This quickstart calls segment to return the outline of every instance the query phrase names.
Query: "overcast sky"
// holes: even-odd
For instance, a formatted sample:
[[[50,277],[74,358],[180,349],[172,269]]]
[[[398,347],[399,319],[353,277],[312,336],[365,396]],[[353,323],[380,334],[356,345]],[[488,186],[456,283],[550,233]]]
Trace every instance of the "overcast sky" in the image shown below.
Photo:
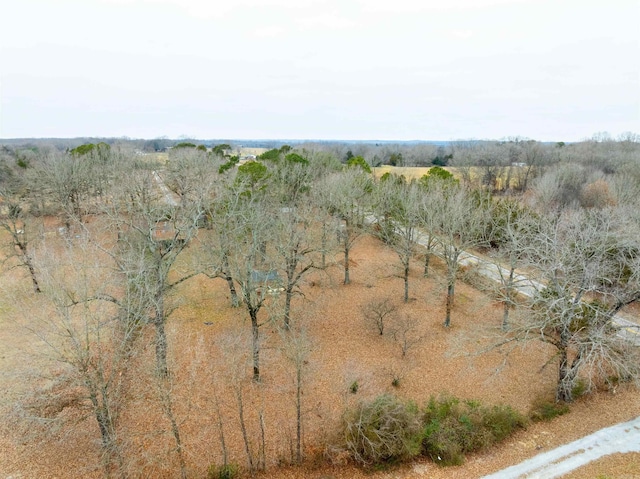
[[[170,137],[217,138],[440,140],[518,136],[550,141],[576,141],[605,130],[615,136],[628,131],[640,133],[640,0],[75,0],[13,0],[0,6],[0,138],[31,137],[127,136],[134,138]]]

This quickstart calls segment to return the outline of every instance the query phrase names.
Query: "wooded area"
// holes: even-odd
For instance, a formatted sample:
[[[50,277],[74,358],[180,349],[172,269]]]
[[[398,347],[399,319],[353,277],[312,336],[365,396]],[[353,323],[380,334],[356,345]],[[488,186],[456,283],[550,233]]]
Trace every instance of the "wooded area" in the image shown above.
[[[176,144],[165,153],[148,152],[131,142],[98,142],[63,148],[54,145],[0,145],[0,211],[4,328],[18,328],[35,365],[2,412],[17,441],[36,441],[44,447],[56,436],[82,434],[94,450],[93,463],[72,466],[105,477],[232,477],[237,468],[249,474],[321,458],[329,462],[342,454],[367,464],[366,454],[354,446],[350,411],[390,392],[422,406],[428,397],[403,397],[401,369],[423,369],[425,337],[456,338],[455,355],[510,358],[531,342],[535,352],[513,376],[553,369],[555,402],[568,403],[588,392],[640,380],[640,330],[617,317],[623,311],[632,316],[640,296],[640,141],[632,135],[617,139],[599,138],[572,144],[546,144],[518,138],[497,142],[452,142],[447,145],[298,144],[270,149],[253,160],[242,159],[233,145]],[[374,346],[396,356],[388,385],[357,392],[372,372],[354,374],[336,395],[344,397],[344,411],[328,420],[324,437],[307,435],[307,422],[322,423],[322,391],[308,386],[323,369],[320,358],[332,356],[331,344],[316,338],[307,315],[324,297],[354,295],[354,284],[397,283],[389,293],[361,305],[356,317],[347,317],[341,335],[350,335],[356,322],[374,335],[357,337],[364,347],[384,336],[396,346]],[[357,250],[362,243],[377,245],[389,274],[359,277]],[[498,303],[498,321],[473,323],[473,305],[458,305],[460,284],[484,298],[478,308]],[[382,165],[431,168],[416,178],[378,171]],[[498,266],[493,278],[463,260],[468,252]],[[425,300],[438,307],[437,322],[422,316],[419,302]],[[404,406],[385,397],[369,403],[398,413]],[[198,318],[198,326],[215,332],[205,337],[192,328],[189,317]],[[385,461],[414,455],[404,452],[380,456]],[[269,407],[277,403],[287,412],[276,418]],[[226,328],[230,317],[242,327]]]

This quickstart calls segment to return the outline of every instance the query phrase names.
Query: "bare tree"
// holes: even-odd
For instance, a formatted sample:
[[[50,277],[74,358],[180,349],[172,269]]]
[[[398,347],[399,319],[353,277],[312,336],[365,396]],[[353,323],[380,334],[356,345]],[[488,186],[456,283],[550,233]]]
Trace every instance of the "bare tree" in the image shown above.
[[[312,223],[313,209],[300,203],[300,206],[279,208],[274,217],[276,223],[274,229],[275,236],[273,241],[276,259],[278,263],[282,264],[284,272],[283,287],[285,296],[284,311],[284,323],[285,329],[289,329],[291,320],[291,301],[294,294],[300,291],[299,285],[304,275],[316,267],[315,254],[321,249],[321,245],[314,230],[315,225]]]
[[[439,254],[445,262],[447,269],[447,290],[445,327],[450,327],[451,313],[454,303],[455,285],[460,267],[460,260],[465,251],[484,243],[483,231],[487,222],[487,209],[482,196],[473,194],[464,188],[438,183],[428,190],[431,206],[437,216],[437,234],[440,240]]]
[[[409,301],[409,283],[410,263],[416,249],[416,244],[420,234],[417,229],[423,212],[421,199],[423,194],[422,187],[415,183],[408,184],[390,179],[381,182],[375,192],[374,209],[377,221],[374,227],[379,237],[393,249],[399,257],[402,267],[402,276],[404,283],[404,294],[403,298],[405,303]]]
[[[532,183],[530,201],[533,207],[541,211],[557,210],[570,206],[574,206],[579,204],[581,193],[590,176],[590,171],[586,168],[578,164],[571,164],[563,164],[558,167],[548,171],[537,179]]]
[[[159,403],[163,413],[170,424],[170,430],[175,443],[182,478],[186,477],[186,467],[181,436],[174,406],[173,389],[167,360],[168,346],[165,324],[172,310],[166,303],[168,294],[175,287],[198,272],[177,272],[173,267],[177,258],[195,236],[202,206],[185,195],[179,202],[167,197],[166,187],[156,175],[145,169],[130,169],[123,166],[122,175],[109,191],[111,202],[103,204],[104,221],[107,231],[99,230],[97,225],[92,228],[85,227],[85,237],[90,239],[104,259],[110,258],[113,262],[113,271],[119,278],[119,285],[95,295],[92,299],[105,301],[115,306],[118,324],[130,332],[123,346],[129,352],[133,351],[139,331],[149,323],[154,325],[156,361],[155,369]],[[174,272],[173,278],[169,280],[170,272]]]
[[[388,321],[393,316],[397,309],[391,300],[388,298],[382,300],[374,301],[365,305],[361,308],[364,317],[368,324],[373,324],[380,335],[383,335]]]
[[[180,148],[171,152],[170,158],[163,176],[167,186],[183,202],[194,202],[210,196],[213,183],[219,180],[218,171],[222,160],[216,155],[209,154],[201,149],[195,148]]]
[[[424,249],[424,265],[423,276],[428,278],[430,268],[431,260],[439,244],[439,240],[437,235],[439,216],[435,209],[436,205],[432,204],[430,195],[426,193],[421,196],[419,204],[420,205],[419,214],[419,229],[417,241]]]
[[[39,293],[41,290],[32,253],[32,248],[33,240],[38,237],[38,228],[36,219],[28,212],[29,205],[14,194],[16,193],[9,192],[4,194],[0,193],[3,200],[2,208],[0,211],[0,228],[8,234],[8,240],[6,243],[6,256],[2,263],[6,263],[15,259],[16,266],[25,268],[28,272],[33,286],[34,292]]]
[[[266,203],[262,202],[259,196],[235,196],[240,200],[235,202],[226,219],[226,225],[230,240],[227,254],[229,269],[228,274],[237,286],[241,296],[243,305],[249,316],[252,334],[252,345],[253,377],[255,381],[260,381],[260,328],[272,318],[262,320],[259,316],[260,310],[274,294],[279,293],[281,280],[277,270],[277,264],[274,259],[274,255],[268,249],[268,245],[273,243],[275,237],[273,215],[268,214],[265,210]]]
[[[247,361],[246,350],[246,342],[243,335],[228,334],[223,336],[218,339],[225,361],[227,367],[224,375],[232,387],[237,409],[239,425],[241,433],[249,471],[253,474],[257,467],[256,458],[254,455],[253,446],[250,437],[246,419],[245,388],[245,370]]]
[[[537,232],[522,238],[521,246],[533,270],[540,274],[532,284],[538,291],[531,297],[529,313],[512,326],[512,339],[524,340],[536,338],[552,346],[556,350],[550,361],[556,360],[558,364],[556,399],[560,401],[573,401],[573,388],[582,373],[589,382],[615,375],[622,378],[637,380],[640,376],[640,364],[637,347],[624,332],[625,327],[614,315],[628,304],[640,298],[638,224],[630,222],[624,211],[609,208],[605,210],[568,210],[542,217]]]
[[[40,160],[31,172],[31,181],[32,187],[37,189],[43,197],[43,201],[53,206],[61,216],[68,232],[74,222],[81,222],[83,217],[103,194],[109,182],[108,173],[114,171],[112,161],[115,156],[108,145],[101,143],[97,145],[88,144],[65,153],[51,151],[41,156]]]
[[[484,200],[481,195],[474,195],[466,189],[458,186],[439,182],[430,187],[427,192],[429,204],[437,216],[437,233],[440,243],[438,253],[444,261],[447,267],[447,289],[446,312],[444,326],[448,328],[451,324],[451,312],[454,302],[456,282],[460,268],[460,261],[466,250],[485,243],[483,235],[487,220],[487,205],[481,204]]]
[[[515,176],[515,188],[520,191],[527,191],[530,180],[542,174],[545,166],[549,161],[549,156],[548,149],[542,144],[534,140],[516,138],[513,141],[510,159],[511,163],[510,170],[511,175]]]
[[[305,330],[297,327],[295,330],[289,330],[282,338],[283,344],[282,351],[286,359],[290,362],[294,369],[295,375],[295,398],[296,420],[296,455],[295,460],[299,465],[302,461],[303,457],[302,453],[303,437],[303,410],[302,412],[303,398],[304,372],[306,368],[311,350],[311,343]]]
[[[219,277],[225,280],[229,288],[231,305],[235,308],[241,304],[234,279],[231,273],[230,257],[236,228],[234,216],[238,208],[238,203],[244,201],[241,195],[241,191],[236,188],[232,188],[230,184],[221,178],[217,186],[214,198],[205,207],[205,215],[210,226],[201,241],[203,245],[203,252],[204,274],[211,278]]]
[[[474,150],[476,141],[472,140],[457,140],[449,144],[453,155],[450,165],[456,167],[462,179],[464,184],[470,187],[473,186],[473,178],[472,169],[475,165],[475,159]]]
[[[501,145],[493,143],[480,143],[476,145],[475,158],[475,165],[479,168],[482,186],[492,191],[496,191],[508,188],[508,185],[504,185],[503,174],[510,164],[506,149]]]
[[[401,356],[404,358],[410,350],[424,339],[424,335],[419,334],[418,329],[419,325],[419,321],[415,318],[405,315],[401,315],[394,319],[392,327],[391,334],[393,338],[399,345],[401,349]]]
[[[124,404],[123,384],[128,375],[128,361],[131,355],[129,346],[134,329],[118,320],[119,312],[117,308],[96,307],[94,300],[101,295],[102,289],[112,281],[104,277],[101,264],[92,262],[99,253],[87,244],[76,242],[71,252],[70,243],[61,257],[48,252],[40,268],[43,273],[43,291],[52,309],[44,308],[41,316],[33,319],[32,330],[43,342],[52,360],[64,366],[64,373],[58,379],[69,395],[76,395],[75,400],[68,401],[89,410],[98,427],[105,473],[107,477],[126,477],[124,447],[119,429],[119,416]]]
[[[491,271],[496,271],[499,285],[498,295],[503,304],[503,311],[502,330],[506,331],[509,326],[509,314],[511,309],[516,306],[517,297],[519,292],[526,288],[527,279],[523,276],[516,273],[516,268],[523,265],[524,250],[522,248],[522,238],[531,236],[536,229],[536,220],[531,211],[526,209],[515,200],[505,199],[494,204],[492,210],[493,241],[498,248],[498,259],[495,263],[495,268]]]
[[[337,233],[338,242],[341,246],[344,258],[344,284],[350,284],[350,261],[349,256],[354,243],[362,235],[368,198],[372,188],[372,180],[370,175],[357,168],[351,168],[340,173],[324,178],[316,187],[319,192],[319,203],[331,214],[337,217],[340,221]]]
[[[191,242],[198,230],[198,223],[202,213],[202,205],[198,202],[185,201],[177,202],[168,201],[156,177],[146,170],[126,172],[112,191],[113,201],[104,210],[108,218],[110,230],[117,233],[118,241],[109,252],[120,271],[131,271],[132,266],[143,269],[144,285],[139,291],[146,294],[153,313],[151,322],[154,326],[156,334],[155,342],[157,371],[160,376],[167,376],[169,372],[167,364],[167,339],[165,329],[165,324],[171,311],[165,304],[166,297],[174,287],[198,273],[198,271],[185,272],[174,280],[169,280],[169,274],[178,257]]]

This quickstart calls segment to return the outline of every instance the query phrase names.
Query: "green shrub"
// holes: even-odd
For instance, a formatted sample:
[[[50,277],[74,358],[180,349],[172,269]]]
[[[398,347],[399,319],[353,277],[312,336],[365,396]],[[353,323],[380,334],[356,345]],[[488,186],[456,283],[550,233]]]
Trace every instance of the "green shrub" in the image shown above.
[[[357,380],[355,381],[353,381],[349,387],[349,391],[353,394],[355,394],[358,392],[359,388],[359,384]]]
[[[443,396],[438,399],[431,398],[424,411],[424,424],[422,444],[423,453],[440,465],[460,465],[464,460],[464,454],[485,449],[498,442],[502,441],[517,429],[526,427],[526,418],[508,406],[483,407],[478,401],[470,401],[462,402],[455,397]]]
[[[517,429],[527,427],[527,419],[521,414],[509,406],[497,405],[485,411],[484,418],[484,426],[491,430],[494,442],[499,442],[505,439]]]
[[[499,405],[490,407],[484,406],[478,401],[463,401],[451,396],[432,397],[421,413],[413,403],[405,403],[391,395],[383,395],[368,403],[360,403],[356,408],[345,415],[344,432],[346,448],[358,463],[376,466],[413,457],[421,452],[440,465],[459,465],[463,463],[465,454],[485,449],[509,436],[517,429],[526,427],[527,419],[511,407]]]
[[[563,402],[557,402],[544,396],[538,396],[532,403],[529,415],[530,419],[535,422],[544,421],[549,421],[556,417],[569,412],[569,406]]]
[[[354,156],[347,161],[347,166],[351,168],[359,168],[363,170],[363,171],[367,173],[371,173],[371,168],[364,158],[361,156]]]
[[[577,379],[574,384],[572,388],[572,396],[575,400],[576,399],[582,396],[587,393],[589,389],[588,385],[586,381],[582,379]]]
[[[208,469],[206,479],[234,479],[238,474],[239,470],[237,464],[228,464],[219,466],[215,464],[211,464]]]
[[[368,403],[362,403],[346,415],[344,423],[344,435],[346,447],[357,462],[367,465],[378,465],[410,458],[419,454],[422,428],[418,408],[412,403],[405,403],[393,396],[385,394]]]
[[[461,436],[462,427],[458,419],[452,416],[448,416],[440,419],[434,419],[426,425],[422,442],[423,452],[438,464],[447,466],[454,465],[461,465],[464,461],[464,454]]]

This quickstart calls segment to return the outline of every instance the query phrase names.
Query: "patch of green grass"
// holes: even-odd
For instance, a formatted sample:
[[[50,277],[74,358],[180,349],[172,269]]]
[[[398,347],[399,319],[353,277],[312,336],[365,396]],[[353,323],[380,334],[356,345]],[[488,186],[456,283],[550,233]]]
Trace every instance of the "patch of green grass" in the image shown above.
[[[538,396],[532,403],[529,414],[529,418],[534,422],[549,421],[559,416],[569,412],[569,406],[565,403],[561,402],[557,402],[544,396]]]
[[[206,479],[233,479],[237,477],[239,472],[239,467],[235,464],[228,464],[219,466],[215,464],[211,464],[207,470]]]

